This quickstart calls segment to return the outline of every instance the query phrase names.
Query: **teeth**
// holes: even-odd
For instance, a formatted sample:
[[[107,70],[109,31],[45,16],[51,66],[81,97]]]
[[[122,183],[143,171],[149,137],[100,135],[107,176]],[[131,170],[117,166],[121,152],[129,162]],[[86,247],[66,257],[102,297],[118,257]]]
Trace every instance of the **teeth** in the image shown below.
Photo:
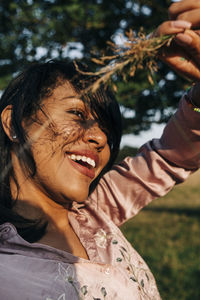
[[[86,162],[94,168],[95,166],[95,161],[92,159],[88,157],[79,155],[72,154],[67,156],[69,157],[69,158],[75,161],[79,160],[77,161],[82,160],[84,162]]]

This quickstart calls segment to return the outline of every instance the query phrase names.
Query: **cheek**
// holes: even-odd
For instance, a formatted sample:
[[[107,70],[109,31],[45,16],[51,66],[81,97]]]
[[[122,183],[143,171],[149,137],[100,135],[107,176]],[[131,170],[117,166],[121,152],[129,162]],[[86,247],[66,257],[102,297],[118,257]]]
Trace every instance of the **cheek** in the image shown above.
[[[78,123],[71,121],[71,123],[70,121],[60,124],[56,124],[56,125],[52,123],[48,124],[48,126],[42,130],[41,131],[41,127],[37,130],[38,129],[34,129],[32,135],[38,137],[31,142],[31,147],[33,151],[37,156],[40,154],[44,157],[42,157],[43,160],[46,155],[46,159],[50,159],[53,156],[60,150],[62,150],[62,147],[68,144],[72,145],[79,140],[84,133],[84,129]]]
[[[110,148],[107,144],[103,151],[101,155],[101,170],[99,170],[99,173],[105,168],[109,161],[110,157]]]
[[[110,159],[110,156],[111,154],[109,145],[107,144],[106,148],[106,152],[104,160],[105,164],[105,166],[106,166]]]
[[[60,135],[63,140],[68,143],[73,143],[77,141],[84,135],[84,131],[85,131],[83,127],[81,127],[81,125],[75,122],[69,122],[67,123],[62,125],[58,127],[58,132],[62,133]]]
[[[51,141],[54,142],[55,142],[60,138],[65,141],[71,143],[69,142],[73,142],[79,139],[83,134],[83,128],[77,123],[73,121],[67,121],[69,122],[58,123],[56,124],[50,123],[46,131],[46,138]]]
[[[61,148],[66,145],[70,145],[73,146],[84,134],[84,129],[77,123],[73,121],[69,121],[62,124],[60,124],[53,127],[49,132],[49,136],[51,140],[52,148],[53,148],[52,151],[53,152],[57,151],[58,148]]]

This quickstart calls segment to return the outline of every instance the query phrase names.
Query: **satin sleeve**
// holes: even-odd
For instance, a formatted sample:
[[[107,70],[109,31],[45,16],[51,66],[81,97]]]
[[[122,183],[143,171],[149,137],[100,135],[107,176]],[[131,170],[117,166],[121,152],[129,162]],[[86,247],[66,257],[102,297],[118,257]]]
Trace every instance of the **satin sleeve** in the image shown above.
[[[93,209],[102,209],[116,225],[119,226],[139,212],[142,208],[148,204],[154,199],[163,196],[171,190],[175,184],[183,182],[190,174],[199,168],[200,164],[200,113],[193,111],[187,104],[184,95],[177,111],[167,124],[160,139],[154,139],[148,142],[141,147],[137,156],[133,157],[128,157],[119,164],[114,166],[110,171],[103,176],[94,192],[90,195],[89,202]]]

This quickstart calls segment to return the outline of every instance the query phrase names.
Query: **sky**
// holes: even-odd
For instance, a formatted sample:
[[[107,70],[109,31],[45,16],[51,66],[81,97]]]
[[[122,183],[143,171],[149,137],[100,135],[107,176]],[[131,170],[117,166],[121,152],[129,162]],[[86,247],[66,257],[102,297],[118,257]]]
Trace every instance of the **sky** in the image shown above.
[[[164,124],[159,125],[155,124],[153,124],[150,130],[146,131],[140,131],[142,132],[138,135],[128,134],[130,135],[124,135],[122,138],[121,147],[125,146],[126,145],[138,148],[139,147],[146,142],[154,138],[160,138],[162,134],[162,132],[165,126]]]

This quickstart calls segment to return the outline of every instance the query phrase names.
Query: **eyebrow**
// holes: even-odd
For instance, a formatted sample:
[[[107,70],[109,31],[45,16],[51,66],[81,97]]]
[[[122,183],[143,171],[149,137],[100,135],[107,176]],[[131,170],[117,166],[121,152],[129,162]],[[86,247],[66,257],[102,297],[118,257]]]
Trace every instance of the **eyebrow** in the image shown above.
[[[68,96],[58,99],[60,101],[71,99],[78,100],[83,102],[83,99],[80,98],[74,95],[70,96]]]

